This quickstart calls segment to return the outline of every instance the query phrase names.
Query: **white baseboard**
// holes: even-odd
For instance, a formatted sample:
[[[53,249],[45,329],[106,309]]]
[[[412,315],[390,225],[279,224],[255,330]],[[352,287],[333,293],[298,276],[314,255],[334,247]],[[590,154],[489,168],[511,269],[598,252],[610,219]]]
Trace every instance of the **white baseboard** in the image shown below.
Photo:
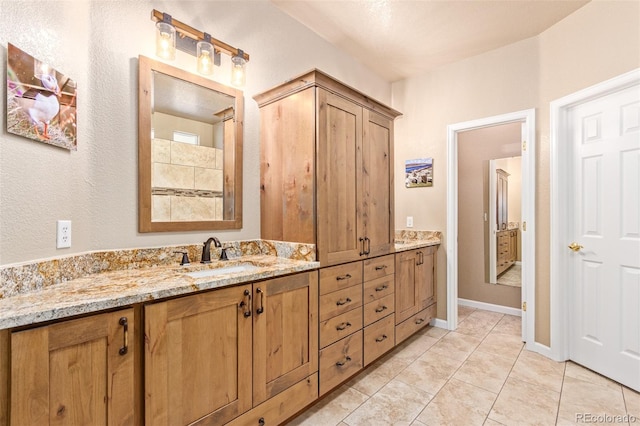
[[[458,298],[458,304],[464,306],[485,310],[500,313],[517,316],[521,316],[522,314],[521,309],[503,306],[499,305],[476,301],[466,299]]]
[[[436,318],[434,318],[430,323],[430,325],[436,327],[446,329],[448,330],[448,321]]]

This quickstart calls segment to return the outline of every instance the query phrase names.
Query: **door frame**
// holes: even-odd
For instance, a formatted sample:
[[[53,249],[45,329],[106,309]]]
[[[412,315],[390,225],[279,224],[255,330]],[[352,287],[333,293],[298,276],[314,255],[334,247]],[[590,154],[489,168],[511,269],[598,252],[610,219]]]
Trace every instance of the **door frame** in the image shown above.
[[[573,151],[566,141],[570,131],[569,110],[576,106],[627,88],[640,83],[640,68],[589,87],[551,102],[550,107],[550,168],[551,172],[550,187],[550,338],[551,347],[550,357],[557,361],[569,360],[570,314],[569,303],[573,284],[569,259],[569,252],[566,247],[568,241],[571,219],[567,213],[570,207],[565,194],[572,188],[573,176],[567,168]]]
[[[466,131],[503,124],[518,122],[523,123],[522,172],[522,286],[522,301],[527,303],[527,310],[522,312],[523,326],[523,336],[526,342],[527,349],[534,350],[535,300],[535,156],[536,149],[535,132],[535,108],[449,125],[447,127],[448,174],[447,197],[447,307],[447,329],[456,330],[458,323],[458,250],[457,244],[458,238],[458,132]]]

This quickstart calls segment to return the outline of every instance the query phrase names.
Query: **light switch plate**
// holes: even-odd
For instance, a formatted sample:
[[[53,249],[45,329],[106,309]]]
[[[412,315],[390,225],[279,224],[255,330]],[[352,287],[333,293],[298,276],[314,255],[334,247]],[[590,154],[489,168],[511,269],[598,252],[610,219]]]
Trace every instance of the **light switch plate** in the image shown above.
[[[56,248],[67,248],[71,247],[71,220],[57,220],[57,237],[56,242],[57,240]]]

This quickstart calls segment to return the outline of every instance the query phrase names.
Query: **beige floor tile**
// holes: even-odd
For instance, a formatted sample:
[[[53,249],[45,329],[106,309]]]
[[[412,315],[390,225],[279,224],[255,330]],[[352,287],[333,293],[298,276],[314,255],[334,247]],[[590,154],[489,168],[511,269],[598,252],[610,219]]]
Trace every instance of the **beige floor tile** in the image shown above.
[[[366,401],[368,397],[354,389],[343,385],[331,393],[317,404],[287,424],[293,426],[297,426],[338,425],[348,415]]]
[[[418,359],[401,372],[395,379],[421,389],[433,395],[435,395],[462,364],[462,361],[447,357],[434,352],[428,351]]]
[[[554,392],[543,386],[529,383],[510,376],[507,380],[488,417],[493,420],[508,426],[535,425],[547,426],[555,423],[560,396],[560,392]]]
[[[489,418],[487,418],[484,423],[484,426],[502,426],[502,424]]]
[[[429,426],[452,425],[482,425],[486,418],[497,395],[469,384],[459,381],[455,379],[451,379],[440,391],[437,395],[422,412],[418,417],[417,420]]]
[[[469,315],[467,319],[472,319],[476,321],[482,321],[489,322],[495,325],[504,317],[504,314],[500,313],[482,310],[477,309]]]
[[[520,337],[522,334],[522,318],[519,316],[505,315],[496,325],[492,331],[493,332],[518,336]]]
[[[636,422],[640,424],[640,393],[623,386],[623,394],[627,411],[628,414],[633,416],[637,419]]]
[[[494,327],[496,323],[482,319],[476,319],[471,316],[470,315],[467,319],[459,323],[456,332],[481,338],[484,338]]]
[[[423,334],[415,334],[400,345],[394,352],[394,357],[413,361],[418,358],[439,341],[439,339]]]
[[[428,426],[423,423],[417,420],[415,420],[412,424],[411,422],[411,426]]]
[[[465,382],[497,394],[501,389],[509,374],[514,363],[514,360],[476,350],[467,359],[454,376],[455,379]]]
[[[475,308],[468,307],[466,306],[458,305],[458,320],[459,324],[461,322],[470,315],[470,314],[476,310]]]
[[[433,396],[422,390],[406,384],[397,380],[392,380],[378,392],[348,416],[344,422],[351,426],[395,425],[394,426],[410,425],[431,399]]]
[[[626,414],[625,404],[621,386],[616,389],[610,387],[599,383],[593,383],[572,377],[566,375],[562,388],[562,394],[558,416],[559,423],[568,424],[572,422],[580,424],[591,423],[588,416],[619,416],[624,417]]]
[[[431,347],[430,351],[432,351],[459,360],[465,360],[473,350],[475,350],[482,340],[474,336],[465,335],[454,331],[455,332],[450,332]]]
[[[439,327],[429,326],[425,328],[419,333],[421,333],[434,338],[439,339],[446,335],[450,331]]]
[[[562,383],[565,367],[565,362],[557,362],[536,353],[523,349],[520,354],[511,372],[511,376],[530,383],[543,386],[550,390],[557,392],[561,392]]]
[[[599,374],[580,365],[573,362],[567,362],[565,370],[565,377],[570,377],[588,382],[588,383],[597,384],[603,386],[607,386],[613,389],[617,390],[621,389],[621,385],[618,383]]]
[[[511,359],[516,360],[520,354],[524,345],[520,337],[509,334],[505,334],[499,333],[494,330],[488,334],[479,346],[478,350]]]
[[[363,372],[347,382],[346,384],[364,394],[372,396],[408,366],[410,365],[411,361],[400,357],[394,357],[392,353],[377,361]]]

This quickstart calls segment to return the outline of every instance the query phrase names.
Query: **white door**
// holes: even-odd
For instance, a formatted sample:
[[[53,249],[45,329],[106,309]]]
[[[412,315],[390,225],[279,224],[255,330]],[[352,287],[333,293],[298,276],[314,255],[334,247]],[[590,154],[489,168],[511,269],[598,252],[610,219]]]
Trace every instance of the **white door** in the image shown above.
[[[575,106],[569,110],[572,157],[573,188],[569,189],[571,211],[567,212],[572,228],[572,241],[567,241],[567,250],[571,250],[570,309],[570,328],[569,355],[572,360],[636,390],[640,390],[640,130],[640,86],[636,86]]]

